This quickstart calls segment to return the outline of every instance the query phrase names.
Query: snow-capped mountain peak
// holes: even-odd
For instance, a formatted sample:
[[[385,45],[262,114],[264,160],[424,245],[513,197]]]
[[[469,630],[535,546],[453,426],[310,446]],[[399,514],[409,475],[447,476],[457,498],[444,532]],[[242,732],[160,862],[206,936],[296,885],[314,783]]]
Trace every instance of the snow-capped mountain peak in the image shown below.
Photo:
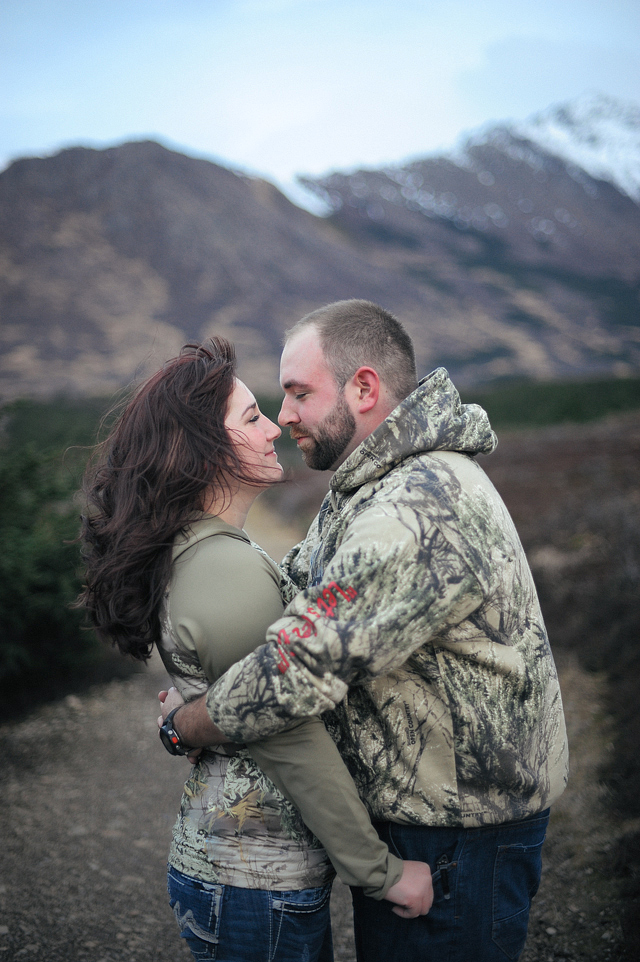
[[[594,178],[608,181],[636,201],[640,203],[640,107],[634,104],[621,102],[601,94],[586,94],[565,104],[555,105],[523,121],[509,124],[510,132],[514,135],[531,141],[549,153],[581,168]]]

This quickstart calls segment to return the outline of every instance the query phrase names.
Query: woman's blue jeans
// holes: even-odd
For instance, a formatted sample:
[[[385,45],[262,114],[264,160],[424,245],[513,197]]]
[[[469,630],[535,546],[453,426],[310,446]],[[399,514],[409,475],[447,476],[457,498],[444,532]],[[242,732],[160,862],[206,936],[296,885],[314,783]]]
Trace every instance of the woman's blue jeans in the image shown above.
[[[519,958],[525,944],[531,902],[538,888],[541,874],[541,852],[549,817],[549,810],[538,815],[502,825],[465,829],[432,828],[384,822],[376,824],[377,831],[394,853],[406,859],[426,861],[431,866],[434,882],[434,903],[428,915],[413,919],[403,919],[392,913],[392,903],[365,898],[361,889],[352,888],[357,962],[513,962]]]
[[[170,866],[168,874],[169,898],[181,932],[197,962],[212,960],[219,962],[333,962],[330,916],[331,883],[319,888],[283,892],[256,890],[206,883],[185,875]]]

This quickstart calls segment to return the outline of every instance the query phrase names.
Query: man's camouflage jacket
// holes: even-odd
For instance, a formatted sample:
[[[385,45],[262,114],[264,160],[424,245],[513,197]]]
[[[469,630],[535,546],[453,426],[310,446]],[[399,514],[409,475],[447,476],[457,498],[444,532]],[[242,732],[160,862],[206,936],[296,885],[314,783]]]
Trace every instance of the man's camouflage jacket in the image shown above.
[[[206,705],[214,722],[235,742],[258,740],[308,714],[322,714],[374,819],[417,824],[469,827],[507,822],[542,811],[562,793],[567,777],[567,742],[558,680],[532,576],[516,530],[502,500],[475,458],[492,451],[497,442],[484,411],[476,405],[463,405],[445,370],[440,367],[422,382],[335,472],[327,495],[306,539],[289,553],[283,567],[301,590],[267,634],[267,643],[235,665],[209,692]]]

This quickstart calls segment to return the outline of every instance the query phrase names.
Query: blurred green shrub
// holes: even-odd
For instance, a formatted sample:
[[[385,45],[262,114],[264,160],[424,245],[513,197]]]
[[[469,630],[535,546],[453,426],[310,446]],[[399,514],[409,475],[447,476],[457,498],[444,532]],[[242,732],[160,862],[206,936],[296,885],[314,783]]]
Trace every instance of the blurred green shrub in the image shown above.
[[[608,415],[640,407],[640,378],[619,378],[572,382],[519,382],[483,387],[477,390],[465,390],[461,392],[464,401],[478,403],[486,410],[494,428],[511,427],[535,427],[569,422],[578,423],[595,420]]]
[[[0,636],[3,640],[0,650],[0,685],[14,684],[19,676],[47,673],[66,673],[85,661],[94,645],[93,636],[80,630],[81,615],[68,607],[80,588],[77,572],[78,549],[67,543],[77,536],[78,512],[71,500],[75,485],[70,480],[65,484],[56,460],[27,447],[3,452],[0,475]]]
[[[83,626],[84,614],[70,607],[80,590],[82,573],[77,538],[81,508],[77,496],[83,470],[106,402],[59,399],[51,402],[17,401],[4,406],[0,412],[0,681],[0,696],[10,712],[20,711],[44,699],[61,695],[83,684],[124,670],[120,662]]]
[[[68,465],[68,448],[76,444],[86,449],[79,454],[86,458],[89,452],[87,446],[91,446],[97,438],[104,413],[110,409],[113,399],[99,397],[93,398],[74,398],[60,396],[50,400],[18,399],[3,405],[0,411],[0,417],[2,432],[1,445],[12,449],[29,447],[58,456]]]

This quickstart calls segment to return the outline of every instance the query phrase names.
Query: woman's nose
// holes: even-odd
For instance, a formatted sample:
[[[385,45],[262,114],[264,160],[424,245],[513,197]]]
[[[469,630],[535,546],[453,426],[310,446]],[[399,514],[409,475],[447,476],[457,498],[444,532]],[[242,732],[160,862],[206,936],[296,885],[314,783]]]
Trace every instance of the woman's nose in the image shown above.
[[[281,436],[282,432],[280,428],[274,422],[267,418],[268,425],[268,429],[267,434],[268,440],[277,440]]]

